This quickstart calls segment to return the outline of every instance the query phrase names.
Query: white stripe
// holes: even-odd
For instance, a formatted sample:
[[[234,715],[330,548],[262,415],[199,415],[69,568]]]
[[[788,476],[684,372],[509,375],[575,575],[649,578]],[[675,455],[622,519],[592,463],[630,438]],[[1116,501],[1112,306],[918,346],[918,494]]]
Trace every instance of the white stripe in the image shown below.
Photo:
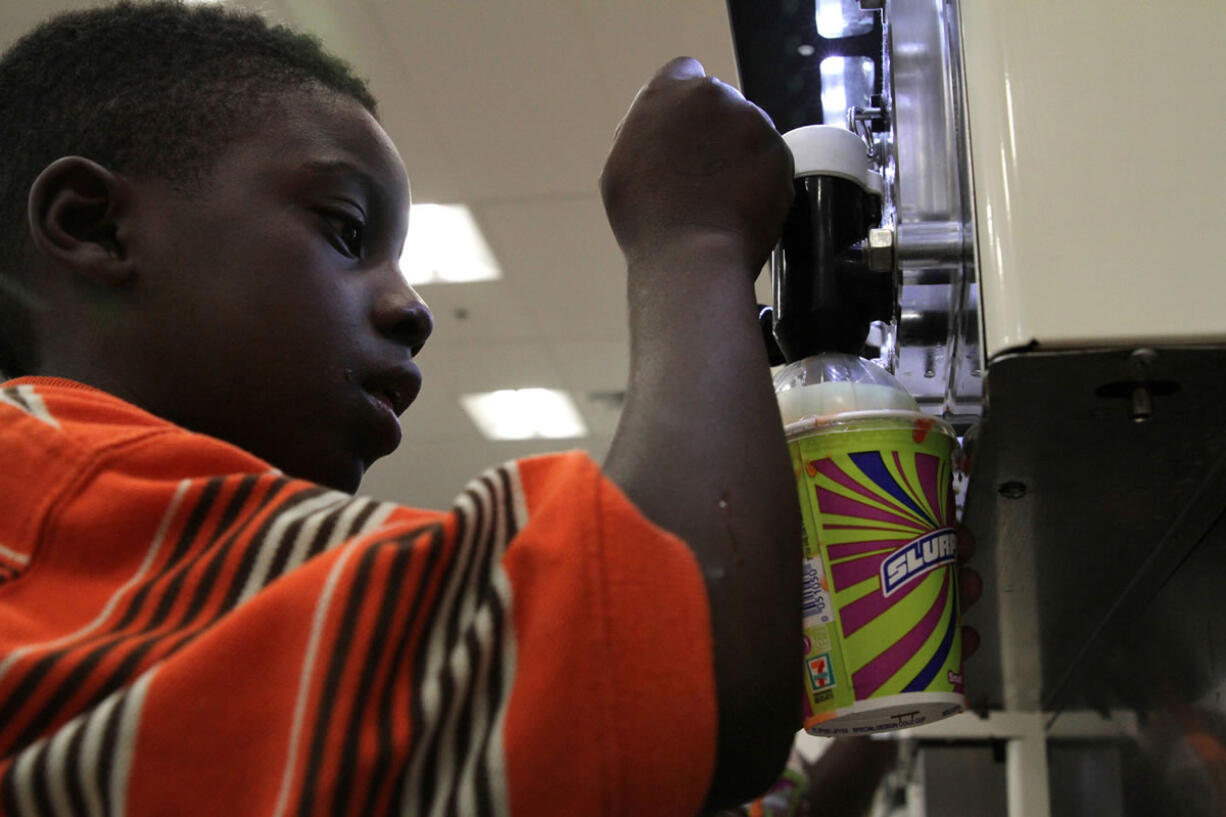
[[[116,693],[107,697],[89,717],[85,725],[85,733],[79,760],[78,771],[82,781],[87,807],[86,813],[92,815],[103,814],[103,796],[99,788],[95,772],[100,762],[102,744],[107,722],[118,702],[122,693]]]
[[[344,565],[357,548],[350,545],[345,548],[330,571],[316,604],[306,653],[304,657],[289,739],[287,756],[274,817],[281,817],[287,808],[295,770],[308,699],[321,639],[329,608]]]
[[[40,740],[25,750],[15,761],[12,773],[18,808],[18,814],[34,816],[39,815],[33,790],[33,764],[38,752],[45,745],[45,740]]]
[[[477,532],[472,524],[475,510],[472,498],[465,492],[455,500],[453,512],[463,520],[466,534],[463,540],[456,542],[456,558],[449,567],[446,586],[435,614],[434,627],[426,634],[425,657],[421,689],[418,694],[421,701],[423,722],[413,724],[413,742],[420,746],[430,741],[438,727],[439,701],[441,694],[441,672],[443,660],[443,638],[459,588],[459,579],[467,567],[468,561],[475,558]],[[411,794],[420,791],[426,752],[417,751],[414,756],[400,792],[401,814],[416,814],[416,805],[410,802]]]
[[[11,549],[1,544],[0,545],[0,557],[2,557],[23,566],[27,565],[29,561],[29,555]]]
[[[284,540],[288,528],[293,523],[310,518],[314,514],[325,515],[341,503],[351,499],[349,495],[334,491],[329,491],[304,501],[292,507],[277,511],[275,520],[260,546],[257,556],[239,599],[239,604],[250,598],[265,586],[268,580],[268,573],[277,550]],[[314,526],[304,524],[304,529],[314,530]]]
[[[488,606],[479,610],[472,628],[477,635],[480,650],[479,657],[480,665],[475,677],[476,687],[473,693],[473,709],[470,721],[472,732],[469,736],[469,751],[467,756],[460,759],[462,763],[457,782],[457,810],[459,814],[475,814],[477,810],[476,789],[476,777],[479,763],[484,761],[481,743],[486,734],[489,716],[487,704],[491,657],[498,645],[492,645],[492,633],[493,627],[492,614]]]
[[[33,651],[53,649],[83,637],[95,630],[110,616],[122,597],[140,582],[151,567],[161,547],[170,524],[185,494],[191,483],[191,479],[184,479],[179,485],[165,512],[146,556],[136,573],[113,594],[97,617],[91,622],[77,631],[53,640],[22,646],[12,651],[0,664],[0,681],[19,659]]]
[[[506,707],[514,674],[515,652],[510,583],[502,564],[511,521],[506,518],[502,483],[496,472],[489,472],[492,489],[479,480],[468,486],[486,513],[482,530],[472,531],[473,501],[467,494],[456,502],[455,512],[465,517],[472,535],[456,546],[473,559],[486,556],[489,566],[483,571],[473,573],[461,599],[456,640],[445,659],[455,684],[454,697],[448,702],[439,702],[446,623],[452,604],[441,610],[429,637],[429,648],[439,660],[428,659],[421,693],[427,722],[420,734],[415,726],[414,742],[424,746],[441,727],[433,804],[413,803],[414,793],[420,790],[424,752],[418,752],[401,793],[401,813],[415,813],[418,806],[425,806],[431,816],[444,813],[450,791],[455,790],[457,813],[470,814],[477,812],[477,778],[484,772],[489,779],[491,803],[497,816],[509,813],[502,742]],[[464,702],[472,694],[468,756],[458,757],[455,750],[459,742],[458,726]],[[501,660],[502,696],[493,713],[488,710],[489,685],[495,656]],[[518,517],[525,518],[517,470],[507,469],[511,484],[511,505]],[[476,609],[477,586],[489,581],[494,595]],[[501,608],[504,623],[497,643],[493,636],[493,606]],[[477,636],[477,653],[471,657],[464,638],[471,633]],[[455,574],[462,573],[464,565],[455,565]]]
[[[33,385],[26,384],[17,387],[18,392],[30,407],[30,414],[36,418],[58,429],[61,425],[49,412],[43,399],[36,391]]]
[[[366,508],[376,501],[363,497],[358,497],[348,504],[337,519],[330,535],[324,544],[324,550],[330,550],[349,538],[355,538],[375,529],[382,525],[397,506],[391,503],[377,503],[377,507],[359,529],[348,533],[354,519]],[[287,572],[301,565],[308,557],[310,544],[314,536],[314,528],[310,536],[300,536],[295,543],[286,565]]]
[[[54,813],[58,817],[72,817],[72,807],[67,793],[68,789],[66,759],[69,746],[74,737],[84,726],[85,717],[77,717],[56,732],[51,739],[47,759],[47,782]]]
[[[452,779],[463,769],[456,769],[476,754],[475,735],[469,734],[470,757],[466,759],[457,755],[457,745],[460,737],[458,726],[465,699],[475,686],[480,686],[481,670],[488,670],[488,655],[481,651],[477,656],[480,668],[473,673],[466,637],[470,631],[484,629],[485,639],[479,639],[479,648],[486,645],[492,624],[487,611],[475,608],[479,585],[488,578],[474,569],[462,599],[456,642],[452,645],[448,662],[455,688],[443,721],[439,747],[438,782],[436,791],[443,795],[436,798],[429,813],[433,817],[445,814],[447,802],[445,794],[454,788],[459,790],[460,784]],[[488,558],[491,563],[498,561],[500,554],[499,541],[503,536],[501,505],[485,483],[479,482],[472,486],[478,493],[487,511],[479,541],[488,543]],[[485,725],[474,717],[470,722],[470,729],[479,729]],[[497,476],[492,476],[493,481],[497,484]]]
[[[143,706],[152,679],[156,671],[155,666],[141,675],[128,691],[118,732],[109,784],[113,817],[125,817],[126,811],[128,787]]]

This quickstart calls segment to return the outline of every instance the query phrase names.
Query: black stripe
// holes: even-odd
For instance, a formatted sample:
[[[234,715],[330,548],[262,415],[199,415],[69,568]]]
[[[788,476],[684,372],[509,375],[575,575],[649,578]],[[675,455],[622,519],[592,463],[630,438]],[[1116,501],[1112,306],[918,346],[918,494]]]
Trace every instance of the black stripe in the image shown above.
[[[422,783],[418,798],[418,806],[422,812],[428,812],[436,797],[435,786],[437,780],[443,729],[446,719],[446,710],[455,695],[456,679],[450,669],[450,663],[445,657],[440,670],[440,709],[427,743],[420,747],[424,755]],[[457,586],[457,593],[447,619],[443,634],[442,651],[444,656],[449,655],[458,639],[459,620],[464,603],[464,591],[478,563],[484,560],[484,550],[488,549],[489,537],[485,529],[487,512],[484,501],[477,491],[471,489],[466,492],[472,500],[475,510],[472,526],[475,536],[471,549],[471,558],[464,564]]]
[[[107,817],[112,814],[112,802],[110,780],[119,730],[127,703],[128,695],[125,693],[120,695],[116,706],[107,719],[100,748],[98,764],[94,771],[95,784],[102,797],[102,813]]]
[[[519,530],[515,510],[515,492],[508,467],[504,466],[495,470],[501,484],[502,489],[501,496],[504,512],[506,537],[504,541],[507,545],[518,535]]]
[[[151,618],[137,634],[126,634],[110,631],[105,634],[105,639],[91,650],[72,669],[18,737],[15,746],[23,746],[39,737],[59,715],[66,704],[76,694],[97,667],[113,650],[128,647],[132,648],[119,665],[91,696],[89,704],[78,711],[86,712],[130,680],[142,660],[157,642],[172,637],[195,617],[187,615],[169,632],[157,633],[173,605],[159,605],[159,617]],[[76,644],[58,650],[44,657],[25,678],[0,712],[0,724],[15,714],[6,712],[9,708],[22,705],[53,664],[72,650],[82,645]],[[210,569],[215,575],[239,531],[235,531],[213,557]],[[207,552],[201,552],[187,563],[179,566],[177,579],[191,569]],[[169,652],[176,651],[195,634],[189,634],[178,641]],[[266,496],[260,507],[265,507],[270,496]],[[254,511],[246,516],[248,521],[254,517]],[[274,485],[269,494],[277,490],[278,486]]]
[[[316,800],[317,781],[328,736],[331,732],[331,717],[337,690],[353,644],[355,629],[378,552],[377,548],[367,547],[360,557],[352,583],[348,590],[348,598],[331,655],[325,681],[320,693],[320,703],[315,721],[315,726],[299,804],[299,817],[308,817]]]
[[[83,717],[81,727],[77,729],[69,743],[65,757],[66,787],[73,814],[88,814],[84,793],[81,764],[81,750],[88,722]]]
[[[342,815],[352,795],[359,744],[363,723],[363,715],[369,701],[380,661],[387,653],[387,638],[401,598],[401,586],[413,555],[411,540],[407,538],[379,545],[379,551],[391,546],[396,548],[381,594],[381,602],[373,633],[364,659],[356,693],[353,697],[348,727],[344,731],[345,737],[334,789],[331,815]]]
[[[81,643],[75,643],[48,653],[35,664],[0,707],[0,724],[11,723],[17,712],[25,705],[30,694],[39,686],[54,664],[74,649],[79,647]],[[143,584],[129,603],[127,611],[114,629],[121,629],[127,626],[136,615],[149,589],[149,584]],[[99,634],[105,637],[113,634],[113,629]],[[12,745],[15,749],[24,746],[20,741]]]
[[[181,627],[196,619],[207,602],[212,595],[223,567],[240,534],[246,532],[254,522],[259,513],[270,504],[273,497],[269,496],[257,511],[247,514],[241,526],[218,547],[193,595],[188,609],[179,621]],[[256,531],[247,547],[246,558],[252,559],[271,528],[282,514],[305,501],[323,492],[322,488],[306,488],[284,498],[275,513],[270,514]],[[219,608],[208,623],[214,622],[232,608],[231,593],[237,598],[237,592],[231,587]],[[289,479],[279,478],[269,493],[278,494],[290,484]]]
[[[355,498],[333,509],[322,519],[316,532],[305,552],[305,561],[324,551],[335,530],[341,516],[352,507],[354,502],[362,502],[364,505],[338,542],[345,542],[357,535],[376,508],[379,503],[365,498]],[[270,567],[268,577],[269,582],[285,572],[289,556],[293,549],[293,540],[297,538],[297,530],[302,525],[297,522],[294,536],[287,536],[278,548]]]
[[[395,694],[398,688],[395,681],[403,677],[398,670],[404,662],[410,639],[424,608],[427,588],[435,581],[437,570],[444,570],[449,563],[442,560],[441,555],[444,548],[444,531],[441,525],[434,523],[408,537],[409,546],[417,550],[426,547],[426,563],[395,646],[389,670],[383,680],[376,720],[378,747],[367,790],[366,802],[359,814],[374,815],[378,801],[389,781],[388,777],[394,749],[391,727]],[[427,543],[414,542],[426,535],[430,537]],[[423,630],[424,637],[429,631]]]
[[[460,787],[459,773],[463,767],[464,760],[469,754],[473,727],[473,711],[474,693],[480,676],[479,671],[480,649],[475,631],[470,629],[464,636],[464,649],[468,657],[468,662],[472,671],[462,692],[463,700],[456,718],[452,750],[453,780],[449,791],[440,794],[445,797],[444,815],[458,816],[458,795]]]
[[[285,512],[291,504],[287,502],[278,512],[270,517],[248,544],[242,555],[242,559],[231,581],[221,605],[218,615],[227,612],[235,607],[252,571],[259,554],[267,542],[269,532],[275,523],[278,515]],[[295,506],[328,493],[328,489],[314,486],[304,489],[292,499]]]
[[[462,760],[472,751],[478,751],[484,745],[484,733],[488,731],[488,723],[475,725],[483,734],[476,742],[477,746],[472,747],[474,728],[473,718],[478,687],[484,675],[482,664],[484,657],[475,628],[475,619],[484,608],[497,608],[498,604],[491,580],[492,562],[496,555],[497,545],[505,531],[504,521],[505,509],[499,501],[499,492],[487,474],[480,479],[492,497],[489,541],[477,577],[478,585],[474,588],[476,597],[471,620],[464,623],[464,647],[471,672],[466,685],[462,692],[463,697],[456,721],[452,754],[457,771],[462,767]],[[453,785],[448,793],[444,813],[457,816],[459,785]],[[492,640],[490,652],[497,652],[498,642]]]
[[[37,813],[51,816],[55,814],[54,807],[51,800],[49,782],[47,776],[48,750],[49,744],[44,743],[35,754],[30,782],[33,793]]]
[[[142,610],[157,581],[176,568],[181,553],[187,548],[197,535],[205,518],[212,508],[224,480],[220,478],[213,478],[208,480],[174,548],[174,552],[157,575],[142,583],[128,604],[123,616],[111,630],[112,632],[126,629],[132,623]],[[173,583],[181,581],[182,571],[180,571],[166,593],[173,595],[177,590]]]
[[[306,521],[306,517],[300,517],[289,525],[276,548],[267,573],[266,585],[283,573],[290,555]],[[334,516],[330,513],[321,524],[319,528],[331,528],[334,523]]]
[[[452,560],[444,563],[444,578],[437,603],[426,608],[422,642],[414,652],[411,681],[407,689],[409,696],[410,722],[414,730],[409,751],[400,766],[393,781],[393,793],[403,791],[406,778],[416,758],[426,750],[424,736],[425,714],[420,692],[424,684],[426,660],[431,640],[439,618],[442,614],[442,603],[449,584],[447,578],[455,576],[457,567],[463,569],[463,560],[468,553],[461,549],[471,523],[458,504],[452,511],[456,524],[453,540],[454,544]],[[422,797],[419,792],[418,801],[409,813],[424,813],[428,810],[421,807]]]
[[[260,475],[246,475],[241,479],[238,487],[225,508],[216,528],[218,534],[217,539],[225,538],[225,534],[234,524],[240,512],[244,509]],[[179,595],[190,571],[190,566],[199,562],[197,558],[189,565],[177,571],[165,590],[161,601],[153,616],[153,621],[159,625],[167,619],[171,610],[179,599]],[[191,532],[191,538],[182,537],[172,558],[176,563],[182,559],[199,532],[199,523]],[[255,508],[248,508],[244,521],[253,519],[271,500],[271,496],[266,494]],[[200,552],[202,558],[207,551],[207,547]],[[270,488],[269,495],[274,490]]]
[[[4,393],[27,413],[33,415],[33,411],[30,405],[19,391],[17,386],[4,389]]]
[[[348,535],[352,537],[358,534],[364,527],[375,511],[386,503],[374,500],[368,500],[369,503],[355,518],[349,529]]]
[[[305,518],[299,518],[290,524],[275,551],[269,567],[268,576],[269,581],[281,575],[284,571],[290,555],[305,523]],[[321,524],[316,536],[317,538],[325,529],[330,531],[335,523],[335,517],[330,513]]]
[[[14,742],[15,747],[27,746],[43,734],[53,721],[68,699],[94,670],[106,655],[116,644],[103,644],[91,650],[80,662],[76,664],[51,696],[27,723]]]
[[[12,816],[18,814],[18,802],[16,792],[15,770],[16,766],[16,754],[8,758],[9,762],[0,781],[0,804],[3,808],[3,813]]]
[[[39,687],[44,678],[48,674],[58,657],[58,652],[43,657],[36,662],[17,684],[12,693],[0,706],[0,726],[11,724],[34,690]],[[12,742],[0,747],[0,756],[15,752],[24,745],[20,743]]]
[[[14,746],[20,747],[37,738],[59,715],[61,710],[87,680],[92,672],[112,650],[133,645],[132,651],[90,697],[90,703],[78,711],[87,712],[128,681],[141,660],[158,641],[172,636],[195,617],[187,615],[169,632],[150,635],[165,622],[160,618],[152,618],[137,634],[124,634],[111,629],[102,634],[102,640],[80,660],[22,732]],[[43,657],[27,674],[0,710],[0,724],[9,722],[55,664],[82,644],[76,643],[57,650]],[[240,531],[236,530],[214,554],[210,568],[218,572],[228,550]],[[286,481],[272,486],[258,507],[245,517],[249,521],[267,504]],[[186,563],[179,565],[177,579],[210,553],[211,548],[198,554]],[[181,639],[170,651],[176,651],[190,637]],[[171,609],[168,604],[162,612],[164,616]]]
[[[374,513],[383,503],[374,500],[366,499],[366,506],[362,508],[351,523],[345,535],[346,540],[353,538],[361,533]],[[311,555],[315,555],[322,551],[324,544],[323,540],[312,544]]]

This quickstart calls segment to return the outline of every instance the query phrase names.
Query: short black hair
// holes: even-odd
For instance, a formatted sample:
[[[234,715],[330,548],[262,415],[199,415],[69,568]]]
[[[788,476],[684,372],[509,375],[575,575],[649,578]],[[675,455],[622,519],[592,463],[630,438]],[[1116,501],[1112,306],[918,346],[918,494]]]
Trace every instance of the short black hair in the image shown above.
[[[0,60],[0,371],[11,377],[27,373],[31,348],[28,288],[24,284],[28,246],[27,197],[34,180],[47,165],[61,156],[82,155],[116,172],[147,178],[160,178],[185,187],[204,177],[213,162],[234,139],[265,120],[271,99],[294,90],[320,88],[351,97],[375,115],[377,105],[367,86],[346,63],[325,51],[318,39],[268,22],[254,13],[226,9],[216,4],[186,6],[180,2],[157,0],[66,13],[50,19],[17,41]]]

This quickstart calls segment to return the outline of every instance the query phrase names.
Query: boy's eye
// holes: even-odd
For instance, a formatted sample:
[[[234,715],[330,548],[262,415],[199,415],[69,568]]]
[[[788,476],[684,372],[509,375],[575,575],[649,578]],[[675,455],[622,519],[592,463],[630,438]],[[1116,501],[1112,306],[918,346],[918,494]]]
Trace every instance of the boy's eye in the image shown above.
[[[339,251],[352,258],[359,258],[361,254],[364,229],[365,225],[348,213],[338,212],[328,212],[323,215],[330,228],[331,239]]]

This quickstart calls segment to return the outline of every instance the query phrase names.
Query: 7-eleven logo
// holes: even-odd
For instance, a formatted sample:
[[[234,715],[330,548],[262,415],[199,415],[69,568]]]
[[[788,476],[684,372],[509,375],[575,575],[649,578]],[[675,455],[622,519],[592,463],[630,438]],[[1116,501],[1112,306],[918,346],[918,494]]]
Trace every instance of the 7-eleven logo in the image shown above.
[[[808,672],[814,691],[833,687],[836,683],[830,661],[829,652],[807,659]]]

